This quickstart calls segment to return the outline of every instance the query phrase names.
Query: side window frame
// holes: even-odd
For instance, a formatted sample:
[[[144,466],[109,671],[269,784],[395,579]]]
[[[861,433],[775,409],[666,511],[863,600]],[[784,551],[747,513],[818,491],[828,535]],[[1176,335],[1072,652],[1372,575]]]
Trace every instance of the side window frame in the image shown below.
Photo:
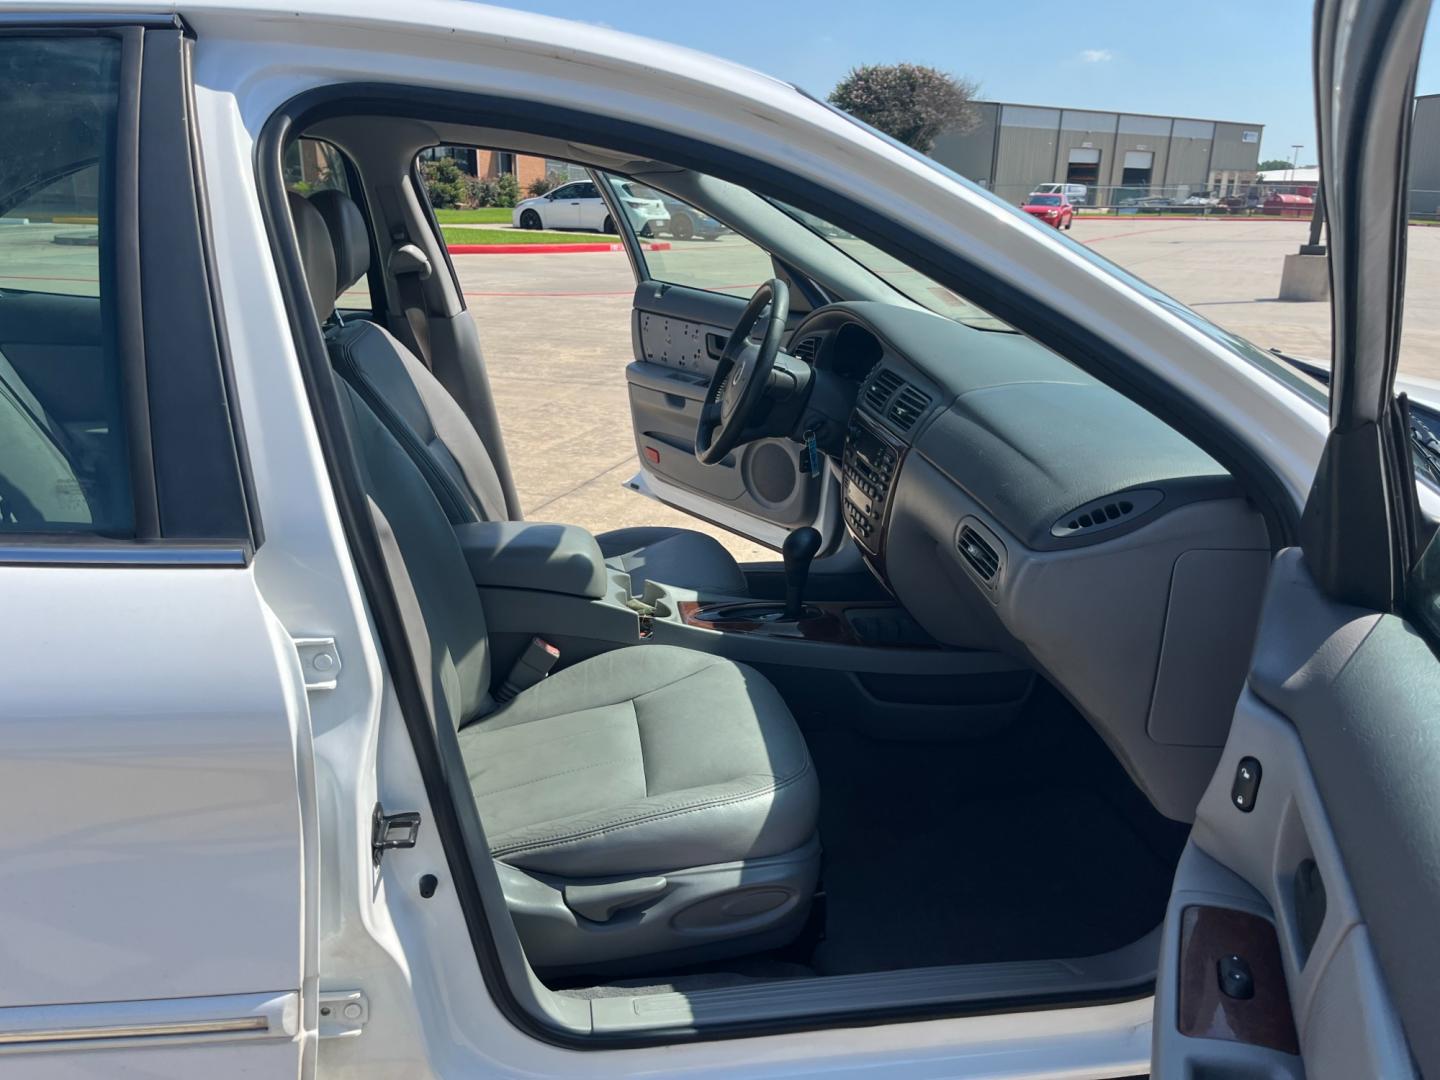
[[[0,564],[246,566],[262,537],[235,399],[220,297],[216,288],[194,113],[191,67],[192,40],[173,17],[126,16],[74,18],[38,13],[0,21],[0,37],[50,40],[84,36],[113,37],[120,42],[112,182],[102,187],[100,273],[102,295],[108,288],[107,331],[116,358],[107,373],[118,381],[134,510],[132,534],[120,538],[93,532],[38,531],[0,536]],[[145,251],[166,251],[166,259],[143,258]]]
[[[620,197],[613,184],[622,182],[645,183],[618,173],[604,173],[591,168],[588,172],[597,193],[605,202],[624,242],[638,287],[652,282],[674,288],[687,289],[713,296],[720,296],[742,300],[746,298],[739,292],[728,292],[688,282],[674,281],[654,274],[644,253],[647,239],[638,235],[628,214],[624,213],[618,203]],[[735,233],[769,259],[768,277],[779,277],[792,284],[797,278],[772,252],[742,234]],[[800,307],[792,306],[793,311],[803,311],[812,296],[812,289],[808,287],[791,299],[800,301]],[[709,212],[692,207],[698,213],[709,214]],[[662,197],[685,202],[672,196],[666,195]]]

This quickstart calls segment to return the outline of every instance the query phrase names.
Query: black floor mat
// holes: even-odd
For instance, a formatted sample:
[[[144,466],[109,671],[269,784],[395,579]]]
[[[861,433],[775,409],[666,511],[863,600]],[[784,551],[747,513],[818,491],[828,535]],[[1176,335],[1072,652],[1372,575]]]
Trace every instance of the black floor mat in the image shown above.
[[[1042,684],[1021,718],[1004,734],[976,741],[916,742],[878,740],[844,731],[806,731],[821,782],[822,884],[826,895],[824,932],[810,962],[821,974],[841,974],[922,966],[1083,956],[1111,950],[1136,939],[1160,924],[1186,829],[1157,815],[1083,719],[1052,689]]]

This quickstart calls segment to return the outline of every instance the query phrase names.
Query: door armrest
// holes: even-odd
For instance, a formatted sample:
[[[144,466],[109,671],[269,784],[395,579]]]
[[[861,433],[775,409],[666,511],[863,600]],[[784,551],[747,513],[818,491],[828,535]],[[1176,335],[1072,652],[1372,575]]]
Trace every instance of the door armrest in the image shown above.
[[[455,527],[455,532],[466,558],[474,582],[480,587],[519,589],[559,593],[595,599],[605,597],[607,590],[607,572],[604,558],[592,534],[576,526],[542,523],[504,521],[462,524]]]

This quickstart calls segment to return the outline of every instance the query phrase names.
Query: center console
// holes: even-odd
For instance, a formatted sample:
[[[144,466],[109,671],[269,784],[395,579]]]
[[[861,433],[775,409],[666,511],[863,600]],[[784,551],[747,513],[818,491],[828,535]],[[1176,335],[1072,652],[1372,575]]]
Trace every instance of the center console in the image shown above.
[[[856,411],[852,415],[843,452],[842,471],[844,482],[843,511],[850,534],[865,552],[872,556],[881,555],[887,513],[894,484],[905,448]]]

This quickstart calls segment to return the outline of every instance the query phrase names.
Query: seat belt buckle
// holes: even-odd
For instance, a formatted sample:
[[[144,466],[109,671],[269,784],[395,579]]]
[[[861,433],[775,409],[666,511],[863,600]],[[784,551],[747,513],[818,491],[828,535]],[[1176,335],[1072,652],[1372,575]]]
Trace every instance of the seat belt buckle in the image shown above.
[[[495,696],[498,701],[508,701],[546,678],[561,657],[558,647],[537,636],[532,638],[509,672]]]

